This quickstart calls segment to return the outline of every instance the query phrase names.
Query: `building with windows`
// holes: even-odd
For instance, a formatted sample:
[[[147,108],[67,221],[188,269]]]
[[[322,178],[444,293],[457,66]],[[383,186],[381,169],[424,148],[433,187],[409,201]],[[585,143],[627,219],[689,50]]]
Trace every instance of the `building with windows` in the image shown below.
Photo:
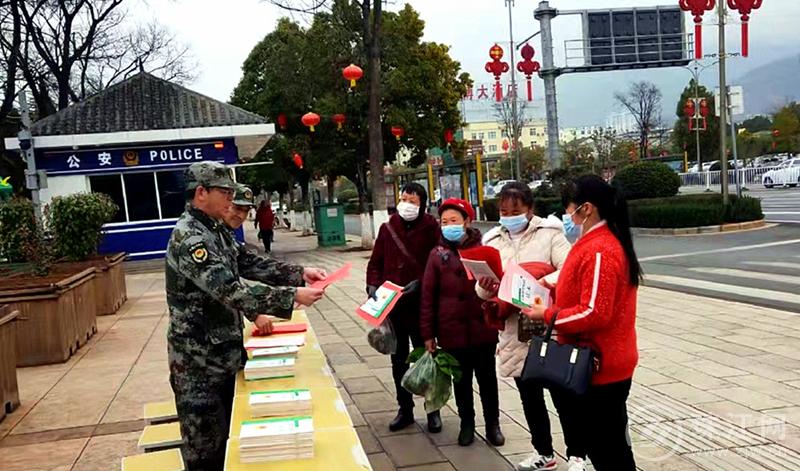
[[[101,252],[127,252],[131,260],[163,257],[172,228],[185,207],[184,169],[192,163],[202,161],[217,161],[234,166],[254,156],[274,133],[274,126],[258,115],[202,95],[143,72],[124,80],[83,101],[72,105],[31,125],[37,169],[46,171],[47,188],[41,190],[42,205],[48,204],[53,197],[82,192],[98,192],[108,194],[120,208],[113,221],[105,226]],[[10,150],[19,149],[18,138],[7,138],[5,146]]]
[[[464,139],[470,141],[480,140],[483,144],[484,153],[487,155],[500,154],[504,153],[502,146],[504,141],[510,142],[508,135],[501,124],[496,121],[483,121],[467,123],[463,128]],[[547,146],[547,127],[544,121],[540,120],[532,120],[521,130],[520,141],[523,147],[529,147],[533,145],[542,146]]]

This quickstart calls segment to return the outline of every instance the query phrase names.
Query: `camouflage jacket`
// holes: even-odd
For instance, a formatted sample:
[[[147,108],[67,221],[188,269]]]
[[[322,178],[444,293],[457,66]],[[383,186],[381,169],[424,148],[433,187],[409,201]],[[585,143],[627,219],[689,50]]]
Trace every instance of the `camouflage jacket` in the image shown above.
[[[240,249],[233,245],[227,228],[195,208],[187,208],[176,224],[168,245],[166,257],[166,291],[170,317],[168,333],[170,365],[181,364],[183,368],[199,367],[211,373],[231,373],[238,369],[241,358],[242,330],[241,313],[252,321],[260,313],[287,318],[291,316],[296,288],[291,287],[272,287],[259,284],[251,286],[242,283],[240,275],[270,282],[302,280],[302,267],[285,267],[275,261],[270,268],[266,263],[255,263],[251,257],[240,255]],[[246,262],[250,263],[242,269]]]

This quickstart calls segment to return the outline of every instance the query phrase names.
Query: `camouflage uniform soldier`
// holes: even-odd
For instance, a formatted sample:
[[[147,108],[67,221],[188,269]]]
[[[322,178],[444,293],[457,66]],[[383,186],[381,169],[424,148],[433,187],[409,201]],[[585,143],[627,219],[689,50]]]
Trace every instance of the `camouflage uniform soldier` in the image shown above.
[[[229,230],[219,222],[229,210],[235,186],[226,167],[220,163],[203,162],[191,165],[185,173],[187,196],[190,202],[173,231],[166,254],[166,288],[170,317],[168,333],[168,353],[171,385],[174,393],[184,441],[183,456],[189,470],[217,470],[223,468],[236,375],[241,362],[242,326],[240,312],[265,331],[272,328],[265,313],[289,319],[295,302],[310,305],[318,293],[308,293],[309,288],[250,286],[243,284],[239,277],[236,254],[225,241]],[[272,279],[283,284],[300,284],[303,278],[303,267],[287,266]]]

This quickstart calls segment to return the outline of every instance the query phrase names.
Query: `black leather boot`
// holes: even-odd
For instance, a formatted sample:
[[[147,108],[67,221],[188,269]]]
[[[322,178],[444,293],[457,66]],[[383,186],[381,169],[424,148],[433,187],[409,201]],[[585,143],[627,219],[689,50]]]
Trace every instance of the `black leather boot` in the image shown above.
[[[427,428],[430,433],[437,433],[441,432],[442,428],[442,423],[439,410],[434,412],[427,414]]]
[[[408,410],[400,409],[396,417],[389,423],[389,428],[391,432],[398,431],[407,427],[415,423],[414,419],[413,410]]]
[[[470,422],[462,422],[460,428],[460,432],[458,438],[458,444],[461,446],[468,446],[473,443],[474,439],[475,428],[474,423]]]
[[[505,438],[500,428],[499,424],[487,424],[485,428],[486,438],[489,443],[496,447],[503,446],[505,442]]]

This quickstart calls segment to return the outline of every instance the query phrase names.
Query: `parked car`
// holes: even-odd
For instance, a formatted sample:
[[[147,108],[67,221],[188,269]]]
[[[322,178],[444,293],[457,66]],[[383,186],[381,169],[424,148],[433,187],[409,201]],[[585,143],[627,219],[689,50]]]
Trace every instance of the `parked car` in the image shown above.
[[[785,186],[796,187],[800,182],[800,158],[793,158],[782,163],[778,168],[765,172],[762,178],[762,184],[767,188],[772,188],[775,186]]]
[[[547,180],[532,180],[528,185],[531,190],[535,190],[540,187],[544,184],[549,183]]]
[[[513,182],[517,180],[500,180],[494,187],[494,191],[495,193],[499,193],[506,184]]]

